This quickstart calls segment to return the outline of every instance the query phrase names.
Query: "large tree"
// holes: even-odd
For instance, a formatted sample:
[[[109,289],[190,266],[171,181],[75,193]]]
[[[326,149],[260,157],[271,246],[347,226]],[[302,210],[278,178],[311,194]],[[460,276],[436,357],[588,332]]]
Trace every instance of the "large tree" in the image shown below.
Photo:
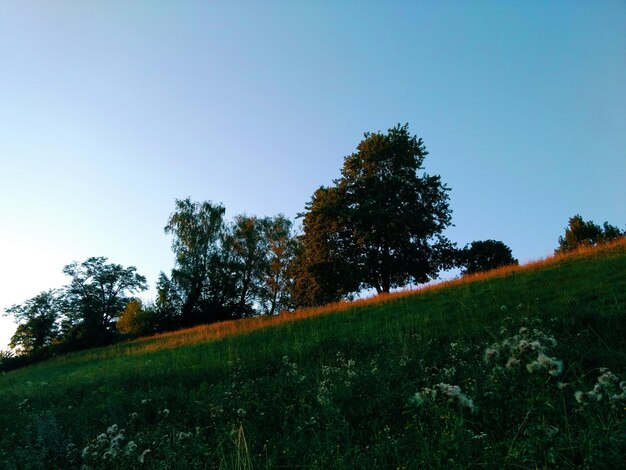
[[[470,245],[459,251],[459,263],[462,267],[463,274],[469,274],[487,271],[509,265],[518,265],[518,260],[513,257],[511,249],[501,241],[491,240],[475,241]]]
[[[218,265],[222,262],[221,243],[224,230],[224,223],[223,219],[225,210],[222,205],[215,205],[209,201],[201,202],[192,202],[189,198],[181,200],[176,200],[176,209],[171,215],[164,229],[165,233],[173,235],[172,249],[176,257],[175,267],[172,271],[171,280],[182,299],[180,315],[182,324],[191,324],[209,320],[207,316],[207,305],[202,306],[203,297],[216,297],[206,292],[211,283],[220,283],[220,270]]]
[[[267,241],[264,230],[266,223],[265,219],[260,219],[254,216],[238,215],[234,220],[226,237],[225,250],[230,252],[232,265],[236,280],[238,294],[235,309],[236,316],[245,316],[254,312],[254,303],[258,296],[262,280],[267,264]]]
[[[421,139],[410,135],[407,125],[398,125],[385,133],[367,133],[357,147],[357,152],[345,157],[340,178],[329,188],[320,187],[307,205],[303,221],[304,258],[308,260],[307,272],[314,278],[322,298],[337,297],[361,287],[374,288],[379,293],[387,293],[392,288],[402,286],[410,282],[421,283],[433,278],[442,266],[451,244],[441,233],[451,224],[451,212],[448,202],[448,189],[437,175],[422,173],[424,159],[428,153]]]
[[[11,315],[18,324],[15,334],[11,337],[10,347],[16,349],[20,354],[27,355],[35,354],[51,343],[57,336],[59,332],[59,321],[62,314],[62,296],[58,290],[50,290],[41,293],[19,305],[15,305],[5,310],[5,315]]]
[[[70,341],[75,340],[86,342],[107,342],[115,331],[115,322],[130,300],[129,295],[146,290],[147,286],[145,277],[137,273],[135,267],[125,267],[121,265],[107,262],[107,257],[92,257],[79,264],[75,262],[64,267],[63,272],[72,278],[70,284],[64,288],[65,313],[68,321],[69,329],[66,333]],[[72,338],[75,334],[79,338]]]

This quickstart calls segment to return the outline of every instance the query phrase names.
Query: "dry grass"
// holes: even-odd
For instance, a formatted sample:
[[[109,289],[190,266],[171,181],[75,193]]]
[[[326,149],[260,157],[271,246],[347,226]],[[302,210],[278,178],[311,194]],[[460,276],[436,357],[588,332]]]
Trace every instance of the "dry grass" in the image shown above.
[[[286,312],[273,316],[261,316],[197,326],[192,328],[159,334],[134,340],[125,345],[126,352],[138,354],[217,340],[232,335],[243,334],[264,328],[317,316],[336,313],[398,300],[400,298],[420,295],[450,287],[508,276],[516,273],[542,269],[567,260],[582,258],[608,251],[620,246],[626,247],[626,238],[622,238],[612,242],[598,246],[587,246],[566,254],[555,255],[542,259],[536,260],[520,265],[512,265],[486,272],[469,275],[416,288],[350,301],[342,301],[319,307],[301,309],[294,312]]]

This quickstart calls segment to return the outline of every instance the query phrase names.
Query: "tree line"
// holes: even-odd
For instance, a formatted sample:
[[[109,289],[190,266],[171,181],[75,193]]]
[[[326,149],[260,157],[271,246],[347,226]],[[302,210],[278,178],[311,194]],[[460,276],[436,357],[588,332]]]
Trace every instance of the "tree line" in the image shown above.
[[[428,153],[421,138],[410,134],[406,123],[389,129],[387,133],[366,133],[353,154],[345,157],[340,177],[327,187],[319,186],[299,216],[303,228],[296,232],[293,221],[281,214],[271,217],[259,217],[243,214],[226,221],[224,206],[210,201],[196,202],[188,198],[175,201],[175,207],[163,230],[171,238],[175,264],[169,275],[161,272],[156,284],[156,299],[143,304],[136,296],[147,288],[146,279],[134,268],[111,263],[104,257],[92,257],[81,263],[73,263],[62,268],[70,281],[62,288],[49,290],[6,310],[19,324],[9,346],[17,353],[0,352],[0,367],[7,368],[42,359],[53,354],[112,343],[116,340],[202,324],[257,315],[273,315],[282,312],[351,298],[365,289],[373,289],[379,294],[389,293],[391,289],[428,282],[436,278],[440,271],[456,267],[465,275],[517,263],[508,246],[497,240],[476,241],[460,249],[443,234],[451,224],[449,190],[438,175],[424,173],[424,161]],[[600,227],[577,216],[571,218],[564,237],[559,238],[558,253],[574,250],[582,245],[603,243],[626,234],[608,223]]]

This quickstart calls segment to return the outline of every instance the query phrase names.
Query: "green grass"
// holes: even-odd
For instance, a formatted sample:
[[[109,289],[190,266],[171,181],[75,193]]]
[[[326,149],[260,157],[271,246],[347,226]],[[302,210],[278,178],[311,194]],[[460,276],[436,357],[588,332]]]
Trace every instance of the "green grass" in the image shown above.
[[[0,376],[0,468],[8,468],[271,468],[284,467],[337,468],[576,468],[623,468],[626,457],[626,398],[619,384],[626,379],[626,244],[549,261],[541,266],[510,271],[412,295],[394,297],[304,319],[287,313],[282,322],[201,342],[165,336],[65,356]],[[536,366],[540,352],[548,367]],[[560,372],[549,361],[563,361]],[[486,350],[492,349],[493,359],[485,361]]]

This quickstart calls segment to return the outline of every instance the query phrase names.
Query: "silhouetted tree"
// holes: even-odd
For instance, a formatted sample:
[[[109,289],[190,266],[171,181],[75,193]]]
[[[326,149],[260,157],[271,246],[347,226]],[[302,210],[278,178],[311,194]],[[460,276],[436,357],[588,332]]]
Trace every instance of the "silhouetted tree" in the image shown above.
[[[580,215],[575,215],[569,219],[568,227],[565,228],[565,235],[559,237],[559,247],[555,250],[555,254],[564,253],[571,251],[584,246],[590,246],[607,242],[621,237],[626,235],[626,231],[621,231],[620,229],[605,222],[602,227],[597,225],[591,221],[586,222]]]
[[[463,274],[470,274],[478,272],[482,272],[513,264],[517,265],[519,261],[512,256],[511,249],[501,241],[491,240],[486,240],[482,241],[475,241],[459,252],[460,264],[463,268]]]
[[[223,312],[217,310],[223,303],[221,297],[225,294],[225,290],[218,286],[225,281],[218,277],[230,270],[224,268],[223,264],[228,262],[224,255],[221,245],[223,240],[224,228],[223,218],[225,210],[222,205],[215,205],[209,201],[201,202],[192,202],[189,197],[183,200],[176,200],[176,207],[164,229],[165,233],[173,235],[172,249],[176,257],[175,267],[172,271],[170,287],[174,286],[182,301],[180,309],[181,324],[186,325],[212,321],[223,318]]]
[[[59,321],[62,314],[62,301],[61,293],[57,290],[50,290],[41,293],[19,305],[15,305],[5,310],[4,316],[12,316],[18,325],[15,333],[12,337],[9,346],[17,350],[20,354],[27,355],[35,354],[40,350],[49,345],[59,335]]]
[[[163,331],[173,329],[178,326],[180,312],[183,301],[183,294],[175,283],[165,273],[160,272],[156,285],[155,316],[156,314],[155,327],[156,331]]]
[[[391,288],[404,285],[409,282],[421,283],[433,278],[445,263],[446,255],[452,245],[441,233],[451,224],[451,211],[448,204],[448,189],[441,181],[441,177],[420,173],[427,152],[421,139],[409,134],[408,125],[397,125],[386,133],[366,133],[357,148],[357,152],[345,158],[341,178],[334,181],[334,186],[317,190],[307,205],[303,220],[303,253],[308,273],[315,279],[317,286],[313,289],[325,295],[313,295],[316,302],[325,297],[333,298],[366,287],[374,288],[379,293],[387,293]]]
[[[63,272],[72,278],[70,284],[64,288],[65,314],[66,318],[65,339],[71,343],[75,342],[84,346],[108,342],[113,338],[115,331],[115,322],[130,300],[127,294],[132,294],[146,290],[147,286],[145,277],[137,273],[135,267],[124,267],[118,264],[107,263],[107,257],[91,257],[80,264],[76,262],[63,267]]]
[[[237,215],[226,238],[224,249],[232,254],[232,264],[236,277],[238,293],[238,297],[235,309],[235,315],[242,316],[252,314],[254,310],[254,303],[258,296],[267,263],[268,242],[264,232],[265,220],[253,216]]]

